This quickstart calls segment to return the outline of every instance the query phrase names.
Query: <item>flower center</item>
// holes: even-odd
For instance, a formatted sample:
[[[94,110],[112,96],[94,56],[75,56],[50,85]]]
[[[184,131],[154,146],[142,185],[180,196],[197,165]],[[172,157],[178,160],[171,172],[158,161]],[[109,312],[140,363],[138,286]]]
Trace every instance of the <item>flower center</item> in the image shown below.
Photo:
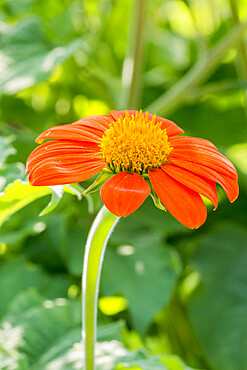
[[[126,111],[125,119],[121,116],[116,122],[112,122],[109,128],[104,134],[99,145],[103,156],[106,160],[109,167],[114,173],[125,171],[136,172],[142,174],[147,173],[149,169],[160,167],[166,160],[172,149],[168,141],[168,137],[166,133],[166,129],[161,128],[163,122],[156,122],[156,115],[153,116],[152,120],[148,120],[148,111],[144,116],[141,110],[134,115],[131,115]]]

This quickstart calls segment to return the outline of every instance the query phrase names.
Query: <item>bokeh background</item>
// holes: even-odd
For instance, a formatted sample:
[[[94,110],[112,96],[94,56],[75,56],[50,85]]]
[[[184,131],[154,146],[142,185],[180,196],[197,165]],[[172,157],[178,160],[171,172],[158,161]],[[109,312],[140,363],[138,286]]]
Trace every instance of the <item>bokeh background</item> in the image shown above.
[[[76,187],[30,187],[25,176],[25,161],[36,145],[34,140],[43,130],[55,125],[69,123],[86,116],[109,113],[111,109],[141,108],[173,120],[185,130],[188,135],[207,138],[232,160],[239,172],[240,196],[234,204],[230,204],[222,190],[218,189],[220,203],[217,212],[208,201],[208,219],[204,226],[195,231],[186,229],[168,214],[155,208],[150,199],[134,214],[120,221],[110,239],[104,262],[100,289],[97,361],[99,370],[125,369],[142,370],[167,369],[247,370],[247,360],[247,127],[246,123],[247,55],[245,46],[247,7],[246,0],[41,0],[0,0],[0,224],[0,368],[9,370],[78,369],[81,362],[80,330],[81,320],[81,275],[84,247],[89,228],[102,203],[97,192],[81,200],[79,195],[92,181],[85,182]]]

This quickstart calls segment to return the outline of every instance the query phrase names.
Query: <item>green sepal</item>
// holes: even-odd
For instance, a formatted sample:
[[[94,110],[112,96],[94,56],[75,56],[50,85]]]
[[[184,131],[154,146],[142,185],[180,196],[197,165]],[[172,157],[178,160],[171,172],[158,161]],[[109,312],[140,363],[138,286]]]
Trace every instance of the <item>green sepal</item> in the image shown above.
[[[69,193],[76,195],[79,200],[81,199],[81,195],[84,191],[85,189],[78,183],[74,183],[66,185],[65,186],[65,191],[67,191]]]
[[[100,189],[103,184],[110,178],[115,175],[114,174],[114,173],[110,171],[106,170],[107,171],[102,171],[98,177],[96,179],[81,195],[84,196],[91,193],[96,191]]]
[[[47,214],[52,212],[57,206],[61,200],[63,196],[64,192],[64,187],[60,185],[55,185],[57,186],[52,186],[48,187],[52,190],[52,194],[51,199],[49,203],[43,210],[39,215],[40,216],[42,216],[47,215]]]
[[[159,198],[155,192],[151,184],[150,183],[151,191],[150,195],[153,201],[155,206],[159,209],[163,211],[166,211],[166,209],[161,202]]]
[[[78,183],[73,183],[75,184],[70,184],[65,186],[65,190],[77,196],[78,199],[80,200],[83,193],[85,189]],[[88,211],[91,215],[94,211],[94,205],[92,196],[90,194],[86,194],[85,197],[88,203]]]

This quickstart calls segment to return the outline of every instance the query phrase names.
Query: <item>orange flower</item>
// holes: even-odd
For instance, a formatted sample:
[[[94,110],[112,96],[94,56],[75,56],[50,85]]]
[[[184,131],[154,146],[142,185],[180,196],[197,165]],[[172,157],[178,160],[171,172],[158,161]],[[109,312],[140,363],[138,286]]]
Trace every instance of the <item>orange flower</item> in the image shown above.
[[[152,114],[133,111],[111,111],[111,115],[101,115],[84,118],[72,124],[68,124],[51,128],[39,135],[36,142],[41,143],[46,139],[56,139],[39,145],[30,155],[27,162],[27,171],[30,183],[35,186],[46,186],[66,184],[84,181],[100,172],[108,175],[107,180],[101,187],[101,197],[104,204],[114,215],[126,217],[134,212],[145,200],[150,193],[158,207],[161,202],[168,211],[181,223],[191,229],[200,227],[205,221],[207,214],[205,205],[200,194],[209,199],[216,209],[218,204],[216,188],[216,182],[222,186],[232,203],[238,196],[237,173],[233,165],[226,157],[219,153],[217,149],[211,142],[204,139],[184,136],[177,136],[185,132],[173,122]]]

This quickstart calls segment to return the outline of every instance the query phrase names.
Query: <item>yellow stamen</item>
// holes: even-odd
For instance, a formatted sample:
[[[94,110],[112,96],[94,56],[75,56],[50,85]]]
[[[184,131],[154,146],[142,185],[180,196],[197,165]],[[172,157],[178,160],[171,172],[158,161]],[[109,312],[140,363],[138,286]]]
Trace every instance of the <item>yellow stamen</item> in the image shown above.
[[[103,156],[114,173],[125,171],[136,172],[142,174],[147,173],[149,169],[160,167],[166,160],[172,149],[168,141],[168,137],[166,133],[166,129],[161,128],[163,122],[156,122],[156,115],[153,116],[152,120],[148,120],[148,111],[144,116],[141,110],[134,115],[130,115],[126,110],[125,119],[121,116],[116,122],[112,122],[109,128],[104,134],[99,145]]]

